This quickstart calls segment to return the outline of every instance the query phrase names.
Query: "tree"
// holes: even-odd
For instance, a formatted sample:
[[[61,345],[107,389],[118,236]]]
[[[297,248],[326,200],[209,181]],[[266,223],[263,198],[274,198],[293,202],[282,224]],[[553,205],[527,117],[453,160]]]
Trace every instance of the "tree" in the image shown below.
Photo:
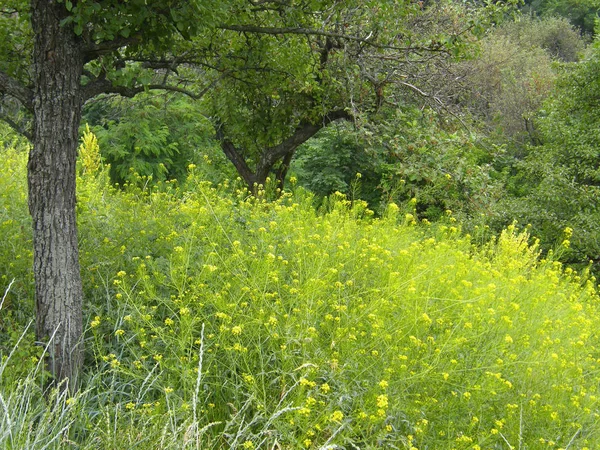
[[[152,84],[152,79],[141,80],[142,67],[123,66],[125,58],[143,51],[165,53],[176,41],[197,34],[200,16],[210,24],[215,21],[220,10],[218,2],[202,1],[170,1],[167,7],[163,1],[110,1],[32,0],[28,6],[23,0],[8,0],[0,10],[0,31],[3,38],[0,47],[0,118],[31,139],[32,145],[28,165],[29,207],[33,221],[35,294],[36,300],[36,334],[39,341],[48,344],[47,364],[56,381],[68,380],[68,385],[72,390],[77,388],[77,376],[83,360],[82,326],[82,288],[79,265],[75,208],[75,181],[77,150],[82,106],[87,100],[107,91],[132,96],[149,88],[182,89],[163,82]]]
[[[447,2],[438,2],[425,7],[422,3],[380,2],[334,2],[329,6],[299,17],[282,14],[283,3],[272,5],[273,14],[265,15],[263,5],[238,12],[242,22],[261,25],[239,25],[225,28],[241,35],[232,45],[215,52],[216,59],[205,64],[214,67],[222,65],[223,79],[206,99],[210,116],[214,119],[222,149],[246,182],[251,191],[264,184],[269,175],[275,176],[281,188],[296,149],[328,124],[340,119],[361,123],[374,118],[380,121],[383,108],[395,109],[399,103],[414,95],[437,106],[444,103],[441,85],[430,74],[447,70],[450,62],[460,55],[490,17],[482,14],[482,10],[472,10]]]
[[[245,169],[237,146],[250,136],[268,151],[258,160],[255,178],[257,182],[282,159],[279,174],[284,177],[291,150],[326,123],[355,113],[350,106],[364,95],[374,98],[375,111],[386,98],[392,79],[406,88],[416,89],[405,73],[416,64],[425,68],[430,54],[451,53],[461,42],[453,14],[432,15],[431,11],[453,11],[451,4],[441,3],[432,10],[418,3],[319,0],[300,2],[276,0],[128,0],[30,0],[6,0],[0,10],[0,117],[32,140],[28,168],[29,206],[33,221],[37,339],[48,344],[48,366],[56,381],[67,380],[73,390],[77,385],[77,374],[83,362],[82,325],[82,286],[79,270],[75,205],[75,180],[78,134],[84,102],[105,93],[131,97],[151,89],[165,89],[199,99],[211,90],[223,146],[238,169]],[[300,101],[300,109],[285,103],[287,114],[277,114],[277,120],[268,123],[271,134],[258,133],[252,128],[271,120],[272,105],[277,103],[276,83],[282,79],[290,81],[283,91],[292,103]],[[482,26],[475,18],[463,17],[467,21],[462,34]],[[241,95],[242,103],[230,108],[231,96]],[[348,89],[333,89],[336,83],[348,83]],[[358,73],[361,77],[343,77],[343,73]],[[250,117],[238,128],[238,119]],[[395,66],[383,65],[391,58]],[[347,65],[347,54],[353,57]]]

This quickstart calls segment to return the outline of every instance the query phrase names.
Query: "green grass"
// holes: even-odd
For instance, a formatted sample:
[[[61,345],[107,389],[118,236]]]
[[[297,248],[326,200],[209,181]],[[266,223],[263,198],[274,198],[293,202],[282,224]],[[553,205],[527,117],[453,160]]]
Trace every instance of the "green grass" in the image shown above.
[[[105,173],[81,176],[79,183],[80,248],[86,299],[86,369],[82,391],[72,399],[55,393],[45,400],[40,388],[44,373],[28,322],[33,318],[29,226],[25,201],[24,154],[4,150],[5,169],[0,176],[0,277],[6,298],[0,313],[2,329],[0,384],[0,448],[151,449],[155,448],[250,449],[344,448],[459,449],[600,449],[599,407],[600,362],[598,298],[594,279],[538,257],[526,234],[511,226],[488,245],[476,247],[460,230],[449,213],[443,224],[416,224],[409,205],[403,211],[391,204],[384,218],[375,219],[364,204],[333,195],[319,214],[311,206],[311,197],[299,190],[274,203],[247,197],[233,186],[212,186],[198,179],[192,167],[186,186],[164,185],[146,190],[130,186],[121,192],[107,186]]]

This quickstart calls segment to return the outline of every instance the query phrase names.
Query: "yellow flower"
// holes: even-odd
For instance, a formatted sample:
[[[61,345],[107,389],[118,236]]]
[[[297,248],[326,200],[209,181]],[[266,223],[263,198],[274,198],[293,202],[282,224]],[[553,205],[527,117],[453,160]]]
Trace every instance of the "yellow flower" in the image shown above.
[[[378,407],[383,409],[388,407],[388,396],[384,394],[377,396],[377,400],[376,403]]]
[[[242,327],[238,325],[239,326],[234,326],[231,330],[232,334],[235,335],[240,335],[242,332]]]
[[[329,420],[332,422],[336,422],[339,423],[343,419],[344,415],[341,411],[337,410],[331,415]]]

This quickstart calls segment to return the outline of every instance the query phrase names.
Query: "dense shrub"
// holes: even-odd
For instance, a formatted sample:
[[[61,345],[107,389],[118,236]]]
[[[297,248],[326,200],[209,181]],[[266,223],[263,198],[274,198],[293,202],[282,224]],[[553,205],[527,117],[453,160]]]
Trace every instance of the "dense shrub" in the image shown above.
[[[205,176],[215,182],[222,180],[233,173],[214,138],[214,131],[210,122],[202,114],[198,103],[181,96],[150,94],[145,94],[134,99],[110,98],[101,98],[86,106],[84,117],[98,138],[104,162],[110,165],[110,175],[113,182],[122,184],[136,180],[141,176],[153,181],[184,180],[189,163],[195,163],[202,169],[206,167],[206,161],[212,162],[218,168],[206,171]]]
[[[479,56],[470,61],[461,64],[459,70],[465,86],[462,92],[460,103],[468,108],[476,119],[481,120],[487,130],[495,134],[495,140],[519,146],[532,142],[537,142],[539,138],[534,116],[551,91],[555,77],[552,63],[556,60],[567,61],[576,61],[583,50],[583,41],[577,32],[563,19],[537,19],[522,17],[518,21],[505,23],[489,33],[482,41]]]
[[[600,89],[600,44],[597,40],[590,48],[587,56],[583,61],[564,66],[555,90],[540,112],[538,120],[543,145],[529,147],[526,159],[517,165],[517,170],[509,185],[511,197],[507,199],[498,211],[504,218],[508,215],[523,222],[532,224],[534,232],[548,244],[561,241],[564,228],[569,226],[574,230],[569,254],[565,255],[566,260],[586,265],[589,260],[600,261],[600,218],[599,214],[600,174],[598,167],[600,134],[597,125],[600,119],[598,107],[598,93]]]

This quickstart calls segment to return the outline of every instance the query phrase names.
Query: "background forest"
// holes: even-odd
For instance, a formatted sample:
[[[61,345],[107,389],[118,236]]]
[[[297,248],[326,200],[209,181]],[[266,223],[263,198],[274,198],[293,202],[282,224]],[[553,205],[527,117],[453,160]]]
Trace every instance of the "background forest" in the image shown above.
[[[490,29],[479,42],[471,44],[468,56],[435,73],[427,74],[431,92],[405,92],[400,103],[384,101],[374,120],[339,120],[326,127],[297,149],[288,167],[292,180],[316,195],[316,205],[335,192],[341,192],[353,200],[365,200],[378,215],[390,202],[403,203],[415,197],[418,218],[433,221],[443,216],[446,210],[452,210],[465,230],[487,239],[516,220],[540,239],[545,252],[562,243],[562,233],[567,226],[574,229],[569,250],[561,249],[561,260],[581,266],[600,259],[597,183],[596,104],[600,50],[589,27],[582,27],[580,20],[545,14],[545,8],[532,11],[530,6],[514,20],[506,20]],[[183,95],[151,93],[131,99],[101,98],[87,105],[84,120],[99,140],[103,162],[110,165],[111,181],[123,184],[141,177],[151,177],[152,181],[184,180],[188,163],[195,163],[206,179],[217,183],[240,176],[224,155],[204,105]]]
[[[47,347],[35,334],[32,220],[28,213],[27,164],[33,120],[0,85],[0,158],[0,399],[0,449],[153,449],[157,448],[236,449],[589,449],[600,448],[600,317],[596,275],[600,270],[600,39],[595,34],[599,2],[558,0],[511,5],[373,1],[338,10],[338,2],[249,1],[233,19],[257,19],[251,27],[228,22],[217,7],[210,20],[225,22],[192,39],[182,27],[177,56],[159,37],[141,51],[125,48],[85,65],[82,84],[104,88],[83,104],[76,172],[78,243],[82,282],[85,351],[79,391],[52,386]],[[2,24],[19,16],[11,4],[0,8],[0,55],[9,56],[0,68],[17,76],[8,48],[14,36]],[[80,15],[65,24],[78,30]]]

